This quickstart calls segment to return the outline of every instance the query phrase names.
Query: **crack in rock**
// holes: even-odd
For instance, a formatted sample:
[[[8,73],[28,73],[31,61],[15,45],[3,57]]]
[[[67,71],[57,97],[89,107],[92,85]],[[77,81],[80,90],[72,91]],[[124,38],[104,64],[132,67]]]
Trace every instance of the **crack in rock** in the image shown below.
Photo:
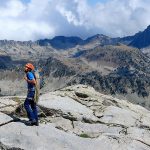
[[[11,147],[4,145],[1,141],[0,144],[0,150],[25,150],[20,148],[15,147]]]
[[[0,124],[0,127],[8,124],[12,122],[14,122],[14,120],[13,120]]]
[[[150,144],[147,143],[141,140],[135,139],[133,139],[144,144],[148,146],[149,148],[150,146]]]

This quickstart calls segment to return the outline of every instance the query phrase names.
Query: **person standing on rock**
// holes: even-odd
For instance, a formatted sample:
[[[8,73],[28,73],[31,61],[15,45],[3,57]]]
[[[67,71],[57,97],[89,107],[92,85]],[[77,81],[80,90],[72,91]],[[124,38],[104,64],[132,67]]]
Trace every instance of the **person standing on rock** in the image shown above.
[[[36,85],[36,78],[33,72],[34,71],[34,67],[33,64],[29,63],[28,62],[25,66],[24,70],[26,74],[24,78],[27,82],[28,89],[27,96],[24,103],[24,106],[27,113],[27,115],[29,119],[28,123],[27,124],[32,126],[33,125],[39,126],[37,125],[39,125],[38,120],[38,115],[36,103],[34,99],[35,95]]]

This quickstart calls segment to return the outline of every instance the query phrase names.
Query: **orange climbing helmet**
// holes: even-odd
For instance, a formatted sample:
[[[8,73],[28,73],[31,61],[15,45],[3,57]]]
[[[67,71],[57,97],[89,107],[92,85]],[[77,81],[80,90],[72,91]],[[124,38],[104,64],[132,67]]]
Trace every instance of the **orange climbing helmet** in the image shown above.
[[[32,70],[34,70],[36,68],[32,65],[34,64],[28,63],[24,66]]]

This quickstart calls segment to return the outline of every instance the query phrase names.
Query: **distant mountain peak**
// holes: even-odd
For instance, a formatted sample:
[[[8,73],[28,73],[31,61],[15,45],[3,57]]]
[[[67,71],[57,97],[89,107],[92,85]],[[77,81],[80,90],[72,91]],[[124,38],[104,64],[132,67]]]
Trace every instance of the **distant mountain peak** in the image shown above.
[[[147,27],[143,32],[140,32],[137,34],[136,35],[132,41],[129,45],[130,46],[132,46],[140,49],[143,48],[150,46],[150,25],[148,26]]]
[[[146,30],[150,30],[150,25],[148,25],[146,29]]]
[[[90,37],[85,40],[89,40],[100,39],[105,38],[110,38],[108,36],[101,34],[97,34],[95,35]]]
[[[109,37],[103,34],[97,34],[92,37],[95,37],[100,38],[105,37]]]
[[[40,46],[45,46],[50,45],[55,48],[58,49],[65,49],[75,47],[77,45],[82,44],[84,40],[83,41],[80,37],[76,36],[69,36],[71,37],[63,36],[56,36],[52,39],[47,39],[39,40],[38,42]]]

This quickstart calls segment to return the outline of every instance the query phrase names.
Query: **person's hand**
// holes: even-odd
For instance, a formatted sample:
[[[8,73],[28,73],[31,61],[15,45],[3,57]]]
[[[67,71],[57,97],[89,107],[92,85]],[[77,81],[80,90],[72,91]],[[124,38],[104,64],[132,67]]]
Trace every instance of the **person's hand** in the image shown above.
[[[27,77],[25,76],[24,75],[24,80],[28,81],[27,80]]]

